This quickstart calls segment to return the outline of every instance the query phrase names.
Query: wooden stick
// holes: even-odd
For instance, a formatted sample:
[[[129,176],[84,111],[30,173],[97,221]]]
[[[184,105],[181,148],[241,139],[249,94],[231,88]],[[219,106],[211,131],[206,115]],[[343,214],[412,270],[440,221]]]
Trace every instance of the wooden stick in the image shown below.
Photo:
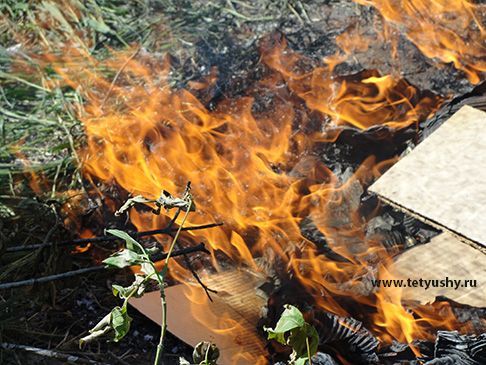
[[[79,275],[98,271],[102,271],[106,269],[113,269],[102,265],[93,266],[79,269],[62,273],[50,275],[42,277],[23,280],[11,282],[0,284],[0,290],[9,289],[25,286],[29,286],[37,284],[50,282],[52,281],[59,280]],[[190,253],[199,252],[209,253],[204,244],[200,243],[198,245],[174,251],[171,256],[173,257],[178,256],[185,255]],[[159,255],[155,255],[155,260],[161,260],[167,258],[167,252]]]
[[[22,251],[39,249],[52,246],[56,246],[60,247],[65,246],[78,245],[101,242],[109,242],[119,240],[118,237],[110,235],[105,235],[89,238],[83,238],[64,241],[57,243],[50,242],[44,243],[10,247],[6,248],[5,252],[18,252]],[[178,228],[169,226],[165,228],[161,229],[137,232],[128,232],[130,235],[138,238],[148,236],[159,234],[166,234],[177,231]],[[203,225],[188,227],[183,227],[180,231],[188,231],[206,229],[224,225],[222,223],[212,223]]]
[[[14,344],[10,343],[1,343],[0,348],[5,350],[16,351],[21,350],[27,352],[33,353],[39,356],[51,358],[59,360],[68,363],[90,364],[97,365],[101,365],[102,363],[91,360],[67,353],[63,353],[46,349],[39,348],[25,345]]]

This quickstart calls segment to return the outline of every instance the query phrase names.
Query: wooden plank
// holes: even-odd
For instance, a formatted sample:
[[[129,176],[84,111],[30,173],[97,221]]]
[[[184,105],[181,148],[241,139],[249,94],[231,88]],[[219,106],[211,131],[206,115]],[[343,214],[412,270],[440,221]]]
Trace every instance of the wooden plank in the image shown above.
[[[486,247],[486,127],[486,113],[465,105],[410,153],[393,166],[368,189],[383,199],[431,224],[458,235],[481,246]]]
[[[448,279],[452,281],[447,285],[454,285],[454,287],[433,287],[429,281],[429,288],[423,287],[405,287],[402,291],[402,299],[416,300],[422,303],[433,302],[436,296],[442,295],[461,303],[477,307],[486,307],[486,256],[466,243],[460,241],[452,234],[445,232],[432,239],[429,243],[412,248],[398,256],[392,268],[393,276],[399,279],[424,280],[444,280]],[[466,287],[464,280],[476,280],[477,287]],[[453,280],[461,280],[459,287],[455,288],[458,283]]]
[[[194,346],[201,341],[211,341],[217,345],[221,353],[219,364],[224,365],[234,364],[241,365],[254,365],[266,355],[262,338],[256,333],[256,327],[262,308],[266,305],[267,297],[257,288],[264,282],[263,278],[250,272],[241,270],[234,270],[220,273],[203,278],[206,285],[219,293],[211,295],[213,302],[209,301],[203,289],[198,284],[184,285],[176,285],[166,289],[166,295],[168,306],[168,330],[189,345]],[[141,298],[130,299],[130,304],[154,322],[161,324],[161,308],[159,292],[153,292],[145,295]]]

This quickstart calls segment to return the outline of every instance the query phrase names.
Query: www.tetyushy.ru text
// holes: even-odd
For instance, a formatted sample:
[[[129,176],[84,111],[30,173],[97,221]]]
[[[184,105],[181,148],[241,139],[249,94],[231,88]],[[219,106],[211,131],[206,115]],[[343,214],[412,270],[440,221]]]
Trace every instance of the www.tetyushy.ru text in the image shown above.
[[[473,279],[450,279],[448,276],[443,279],[410,279],[412,278],[404,279],[382,279],[372,280],[371,282],[374,287],[380,287],[389,288],[393,287],[402,288],[408,287],[419,288],[423,288],[426,290],[430,288],[452,288],[456,290],[460,288],[477,288],[477,280]]]

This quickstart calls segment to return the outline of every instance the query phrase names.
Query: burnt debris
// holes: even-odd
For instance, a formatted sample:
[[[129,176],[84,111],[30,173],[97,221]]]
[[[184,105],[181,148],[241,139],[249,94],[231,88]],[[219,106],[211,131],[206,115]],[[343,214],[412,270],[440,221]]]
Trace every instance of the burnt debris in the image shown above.
[[[481,365],[486,363],[486,334],[475,336],[462,335],[455,331],[438,331],[434,349],[434,358],[426,361],[424,365],[444,365],[448,364],[463,365]]]
[[[372,364],[395,365],[401,364],[420,365],[481,365],[486,363],[486,334],[476,335],[464,335],[456,331],[438,331],[435,342],[417,340],[410,344],[401,343],[396,341],[389,345],[384,345],[368,330],[364,327],[363,323],[351,317],[342,317],[320,310],[314,309],[306,313],[306,317],[311,317],[310,323],[316,328],[319,336],[319,351],[312,359],[313,364],[331,365],[346,364]],[[289,352],[283,347],[269,347],[276,364],[282,364]],[[422,355],[418,357],[412,347]],[[274,312],[275,308],[271,308],[269,313]]]
[[[333,353],[339,354],[352,363],[364,363],[371,364],[378,363],[379,359],[376,353],[379,343],[377,339],[365,328],[361,322],[351,317],[341,317],[325,312],[315,312],[313,324],[317,329],[319,336],[319,343],[321,348]]]

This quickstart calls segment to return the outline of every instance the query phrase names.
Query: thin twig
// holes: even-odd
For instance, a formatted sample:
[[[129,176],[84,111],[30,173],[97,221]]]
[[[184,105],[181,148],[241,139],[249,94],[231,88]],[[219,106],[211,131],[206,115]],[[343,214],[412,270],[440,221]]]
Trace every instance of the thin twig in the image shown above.
[[[23,280],[11,282],[0,284],[0,290],[10,289],[25,286],[29,286],[63,279],[79,275],[93,272],[100,271],[107,269],[114,269],[114,268],[101,265],[92,266],[80,269],[57,274],[42,277]],[[196,252],[202,252],[209,253],[202,242],[196,246],[190,247],[175,251],[170,255],[174,257]],[[154,259],[158,260],[162,260],[168,258],[168,253],[164,253],[154,257]]]
[[[1,343],[0,348],[6,350],[10,350],[15,352],[19,350],[24,351],[35,354],[39,356],[60,360],[67,363],[90,364],[100,365],[104,363],[97,362],[93,360],[87,359],[67,353],[63,353],[46,349],[39,348],[30,346],[10,343]]]
[[[219,293],[215,290],[210,288],[204,284],[197,273],[194,269],[190,260],[187,254],[183,254],[184,260],[184,262],[191,272],[193,276],[199,284],[204,290],[208,298],[212,303],[214,301],[213,300],[210,294],[210,292],[215,294]]]
[[[141,49],[140,46],[124,63],[121,67],[117,72],[113,79],[107,92],[101,104],[101,108],[103,108],[106,102],[109,97],[114,86],[118,78],[127,66],[130,61],[138,54]]]
[[[131,364],[127,362],[112,352],[111,351],[107,351],[109,352],[107,353],[119,363],[123,365],[131,365]]]
[[[111,235],[104,235],[90,238],[83,238],[64,241],[57,243],[49,242],[38,244],[25,245],[21,246],[8,247],[4,252],[17,252],[29,250],[33,250],[52,246],[56,246],[60,247],[64,246],[79,245],[91,243],[106,242],[119,240],[118,237]],[[178,227],[168,227],[161,229],[137,232],[127,232],[131,235],[137,238],[160,234],[168,234],[177,231]],[[187,227],[183,227],[180,231],[189,231],[206,229],[224,225],[222,223],[212,223],[203,225]]]
[[[213,300],[210,294],[210,292],[215,294],[219,293],[215,290],[210,288],[206,285],[204,284],[194,268],[191,261],[187,254],[184,255],[184,261],[186,265],[195,279],[203,289],[205,292],[208,298],[212,303],[214,301]],[[172,234],[169,235],[173,238],[174,238]]]
[[[53,281],[67,278],[75,276],[92,272],[101,271],[107,268],[104,266],[93,266],[85,268],[66,272],[42,277],[23,280],[11,282],[0,284],[0,290],[9,289],[25,286],[32,286],[30,285],[45,283]]]
[[[309,365],[312,365],[312,358],[311,354],[309,341],[309,337],[306,337],[306,343],[307,353],[308,357]]]
[[[178,217],[180,215],[181,209],[177,209],[177,210],[174,216],[171,220],[167,226],[168,229],[171,229]]]

